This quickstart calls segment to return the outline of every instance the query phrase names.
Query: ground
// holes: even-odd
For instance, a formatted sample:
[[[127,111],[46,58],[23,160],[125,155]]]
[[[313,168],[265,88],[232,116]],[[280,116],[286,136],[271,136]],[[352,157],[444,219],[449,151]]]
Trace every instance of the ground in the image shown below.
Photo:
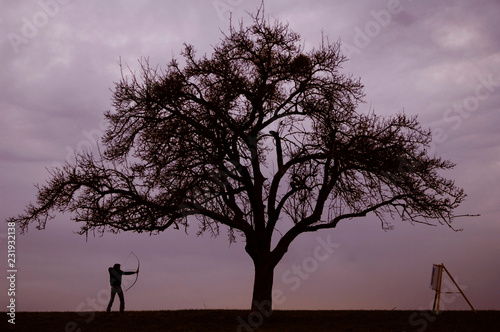
[[[177,311],[134,311],[122,313],[114,312],[108,314],[101,312],[17,312],[15,318],[15,325],[8,323],[8,316],[4,316],[0,330],[7,331],[116,331],[173,331],[186,332],[215,331],[220,332],[231,331],[246,332],[250,331],[299,332],[331,331],[410,332],[438,332],[498,331],[500,320],[500,311],[480,311],[476,313],[469,311],[445,311],[436,316],[433,312],[427,311],[289,311],[274,311],[266,323],[261,326],[262,318],[261,314],[240,310],[179,310]],[[251,324],[260,326],[252,329]]]

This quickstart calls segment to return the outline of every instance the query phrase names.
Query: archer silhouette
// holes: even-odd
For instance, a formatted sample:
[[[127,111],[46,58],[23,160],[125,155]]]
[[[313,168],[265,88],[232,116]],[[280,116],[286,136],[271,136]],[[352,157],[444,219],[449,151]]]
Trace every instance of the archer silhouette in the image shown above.
[[[123,312],[125,307],[123,291],[121,285],[122,275],[130,275],[135,274],[139,272],[139,267],[134,273],[133,271],[129,272],[122,271],[120,268],[120,264],[116,264],[112,267],[109,267],[108,270],[110,277],[111,293],[111,297],[106,310],[109,313],[111,310],[112,305],[114,301],[115,295],[118,294],[120,301],[120,312]]]

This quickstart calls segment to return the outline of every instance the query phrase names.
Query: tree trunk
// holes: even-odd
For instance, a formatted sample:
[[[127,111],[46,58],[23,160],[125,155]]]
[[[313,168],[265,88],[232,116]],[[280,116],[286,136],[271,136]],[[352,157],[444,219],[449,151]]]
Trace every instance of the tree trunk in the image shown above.
[[[272,314],[272,294],[274,271],[275,265],[269,262],[263,261],[264,262],[254,261],[255,270],[255,274],[252,303],[252,314],[255,315],[255,321],[262,320],[262,322]]]

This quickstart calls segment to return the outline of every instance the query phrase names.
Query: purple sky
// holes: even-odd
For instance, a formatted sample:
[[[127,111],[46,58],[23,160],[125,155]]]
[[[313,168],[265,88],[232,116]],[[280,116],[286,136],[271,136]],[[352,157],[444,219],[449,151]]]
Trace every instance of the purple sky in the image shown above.
[[[456,233],[447,227],[414,226],[394,220],[395,230],[384,232],[375,217],[342,222],[336,229],[299,236],[275,271],[275,289],[283,293],[275,309],[424,309],[431,307],[434,294],[429,285],[433,263],[444,263],[477,309],[500,309],[500,224],[498,220],[500,209],[500,30],[498,26],[500,4],[497,0],[459,1],[366,0],[362,1],[319,0],[267,0],[265,14],[289,23],[292,29],[301,34],[306,49],[318,46],[323,32],[332,42],[340,38],[351,60],[344,66],[345,72],[361,77],[365,85],[366,102],[359,111],[373,108],[377,114],[392,114],[403,110],[410,115],[418,114],[423,125],[435,131],[435,141],[431,151],[457,163],[456,169],[447,173],[469,195],[458,213],[480,213],[482,217],[457,219],[454,226],[465,230]],[[0,220],[19,214],[27,203],[35,199],[34,183],[43,183],[49,174],[46,169],[72,159],[73,151],[95,146],[93,139],[103,131],[103,113],[111,107],[111,90],[119,79],[119,57],[133,69],[140,57],[149,56],[151,64],[165,65],[173,57],[178,58],[184,42],[195,45],[199,55],[210,52],[228,26],[229,9],[235,20],[250,21],[245,11],[255,11],[261,0],[115,1],[70,1],[66,0],[14,1],[3,0],[0,16],[0,55],[3,68],[0,78]],[[42,232],[30,226],[29,233],[17,237],[17,310],[46,311],[104,310],[108,297],[108,267],[115,263],[134,270],[136,262],[130,251],[140,257],[141,273],[136,284],[126,295],[127,310],[139,310],[202,308],[250,308],[254,266],[243,248],[243,239],[230,246],[224,233],[218,238],[196,237],[197,225],[193,224],[188,232],[169,230],[157,236],[127,233],[86,238],[73,233],[80,228],[68,215],[58,215]],[[448,293],[442,305],[445,309],[469,309],[463,298]],[[6,224],[0,224],[1,268],[6,273]],[[3,306],[7,304],[7,280],[2,277],[0,285]],[[336,243],[327,250],[320,244]]]

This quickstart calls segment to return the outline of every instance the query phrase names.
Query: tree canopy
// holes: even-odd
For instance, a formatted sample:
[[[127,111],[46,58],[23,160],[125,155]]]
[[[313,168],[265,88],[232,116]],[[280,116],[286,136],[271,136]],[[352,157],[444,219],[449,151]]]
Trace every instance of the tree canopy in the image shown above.
[[[261,12],[254,16],[251,26],[231,26],[211,55],[197,56],[193,45],[185,45],[182,66],[174,59],[164,68],[151,66],[147,59],[140,60],[141,72],[123,76],[114,89],[112,109],[105,114],[109,126],[102,141],[100,154],[80,153],[75,162],[53,170],[46,184],[38,187],[37,202],[28,206],[24,214],[9,220],[18,222],[23,231],[33,222],[42,229],[55,212],[70,212],[73,220],[82,223],[81,234],[126,231],[158,233],[170,228],[185,228],[198,221],[199,231],[216,235],[227,230],[231,242],[241,235],[246,243],[246,250],[255,264],[256,278],[252,303],[271,300],[272,272],[295,238],[301,233],[333,228],[340,222],[374,213],[386,230],[392,227],[392,218],[414,223],[450,225],[454,217],[453,212],[464,199],[464,192],[440,172],[454,167],[453,163],[427,153],[432,133],[421,126],[416,117],[402,113],[384,117],[357,111],[364,96],[361,80],[342,73],[342,64],[347,60],[340,50],[340,42],[330,43],[325,37],[317,48],[305,51],[299,35],[282,22],[266,20]],[[286,225],[285,233],[274,232],[278,224]]]

